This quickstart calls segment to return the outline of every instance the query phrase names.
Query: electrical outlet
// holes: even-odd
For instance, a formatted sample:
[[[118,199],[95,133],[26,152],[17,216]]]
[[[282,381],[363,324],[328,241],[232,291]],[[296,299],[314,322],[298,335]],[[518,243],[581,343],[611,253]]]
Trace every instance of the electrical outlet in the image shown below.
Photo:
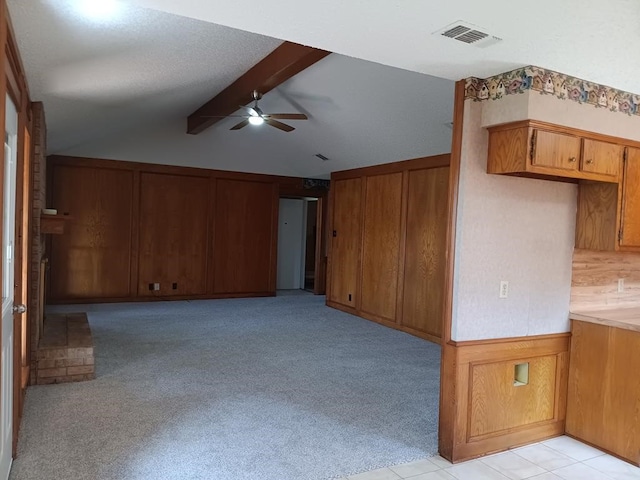
[[[153,290],[155,291],[159,291],[160,289],[160,283],[154,283],[153,286]]]
[[[501,281],[500,283],[499,298],[505,299],[508,298],[508,294],[509,282],[507,281]]]
[[[619,278],[618,281],[617,288],[617,292],[620,293],[624,293],[624,278]]]

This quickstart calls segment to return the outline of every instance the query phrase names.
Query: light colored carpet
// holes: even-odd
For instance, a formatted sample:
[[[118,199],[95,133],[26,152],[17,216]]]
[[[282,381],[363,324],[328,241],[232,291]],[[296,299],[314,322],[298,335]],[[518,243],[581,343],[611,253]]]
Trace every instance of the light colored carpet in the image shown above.
[[[324,306],[324,297],[302,294],[269,298],[56,307],[55,311],[87,311],[96,346],[97,380],[84,383],[29,387],[18,451],[10,479],[43,479],[113,479],[316,480],[338,477],[431,456],[437,452],[437,434],[440,346]]]

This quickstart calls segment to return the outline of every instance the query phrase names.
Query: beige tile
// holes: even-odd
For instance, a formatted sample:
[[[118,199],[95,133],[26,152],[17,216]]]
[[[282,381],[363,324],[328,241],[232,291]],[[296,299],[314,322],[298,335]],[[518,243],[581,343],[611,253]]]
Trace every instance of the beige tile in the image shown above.
[[[408,477],[407,480],[456,480],[456,478],[443,470],[439,470],[437,471],[431,472],[418,475],[419,476]]]
[[[554,470],[577,462],[577,460],[571,458],[543,444],[535,444],[512,450],[512,452],[541,467],[546,470]]]
[[[635,480],[640,479],[640,468],[634,466],[628,463],[609,455],[604,455],[585,461],[584,464],[593,468],[607,475],[616,480]]]
[[[550,472],[547,472],[540,475],[537,475],[527,480],[562,480],[562,478]]]
[[[424,460],[420,460],[408,463],[389,467],[390,469],[398,475],[403,478],[411,477],[425,473],[432,472],[440,469],[440,467],[426,459],[422,459]]]
[[[388,468],[381,469],[375,470],[347,477],[350,480],[397,480],[402,478],[396,474]]]
[[[511,452],[505,452],[482,458],[480,461],[501,473],[510,479],[519,480],[528,478],[532,476],[544,473],[544,469],[516,454]]]
[[[560,452],[565,455],[578,461],[583,461],[605,454],[603,452],[567,436],[561,436],[542,442],[546,446]]]
[[[487,465],[478,460],[474,460],[458,464],[444,470],[449,473],[459,480],[504,480],[508,478]]]
[[[582,463],[576,463],[553,471],[554,474],[565,480],[611,480],[611,477]]]
[[[428,460],[441,468],[447,468],[453,466],[453,464],[444,458],[439,455],[436,456],[428,458]]]

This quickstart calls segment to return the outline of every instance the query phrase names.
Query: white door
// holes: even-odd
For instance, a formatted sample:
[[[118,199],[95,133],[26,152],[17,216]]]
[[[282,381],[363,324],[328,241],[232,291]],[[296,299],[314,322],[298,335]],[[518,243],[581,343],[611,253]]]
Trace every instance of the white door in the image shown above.
[[[277,289],[298,289],[302,288],[301,282],[302,258],[304,247],[303,243],[304,237],[303,219],[304,213],[304,201],[301,199],[280,199],[279,212],[278,242],[277,261]]]
[[[2,321],[0,371],[0,480],[8,478],[12,460],[13,376],[13,333],[14,279],[15,210],[16,190],[17,136],[17,124],[18,120],[16,107],[7,95],[6,106],[6,114],[4,186],[2,273]]]

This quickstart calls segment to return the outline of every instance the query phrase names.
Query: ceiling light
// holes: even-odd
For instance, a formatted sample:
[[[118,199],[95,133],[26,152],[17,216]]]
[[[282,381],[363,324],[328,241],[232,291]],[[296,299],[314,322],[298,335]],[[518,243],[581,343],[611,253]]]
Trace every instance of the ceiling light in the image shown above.
[[[264,123],[264,119],[262,117],[258,116],[250,116],[248,120],[251,125],[261,125]]]
[[[121,8],[121,4],[116,0],[76,0],[76,9],[84,16],[91,19],[100,21],[113,19],[117,15]]]

